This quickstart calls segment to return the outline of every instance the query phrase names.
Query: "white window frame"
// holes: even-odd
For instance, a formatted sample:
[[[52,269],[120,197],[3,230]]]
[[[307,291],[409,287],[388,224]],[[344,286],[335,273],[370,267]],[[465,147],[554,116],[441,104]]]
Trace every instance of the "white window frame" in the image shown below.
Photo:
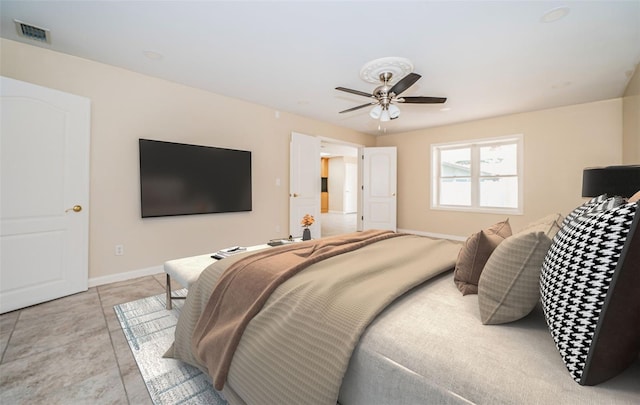
[[[432,172],[431,181],[431,201],[430,208],[436,210],[440,210],[517,215],[522,215],[524,211],[524,178],[523,174],[524,160],[524,138],[523,134],[517,134],[506,136],[444,143],[432,144],[431,149]],[[517,149],[518,204],[516,208],[494,207],[482,207],[479,200],[480,174],[479,175],[480,148],[491,145],[504,145],[507,144],[515,144]],[[449,149],[459,149],[463,148],[471,148],[471,206],[447,205],[439,204],[440,198],[440,152]]]

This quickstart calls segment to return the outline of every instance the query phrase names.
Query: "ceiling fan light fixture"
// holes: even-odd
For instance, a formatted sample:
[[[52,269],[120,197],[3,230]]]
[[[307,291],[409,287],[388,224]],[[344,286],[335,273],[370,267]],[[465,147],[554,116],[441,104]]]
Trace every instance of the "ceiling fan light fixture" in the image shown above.
[[[380,121],[383,122],[387,122],[391,119],[390,116],[389,111],[386,109],[384,109],[381,114],[380,117]]]
[[[400,109],[395,105],[391,104],[388,108],[388,112],[390,119],[395,119],[399,117],[400,115]]]
[[[377,104],[379,105],[374,106],[372,109],[369,114],[371,118],[376,119],[380,119],[383,111],[381,105]]]

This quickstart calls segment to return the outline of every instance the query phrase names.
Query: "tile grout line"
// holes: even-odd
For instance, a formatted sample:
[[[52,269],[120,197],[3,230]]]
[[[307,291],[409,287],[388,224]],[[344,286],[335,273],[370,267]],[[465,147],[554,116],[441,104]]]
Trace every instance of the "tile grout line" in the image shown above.
[[[11,331],[7,340],[7,342],[4,348],[0,357],[0,364],[4,364],[4,361],[5,355],[9,347],[12,338],[15,331],[15,328],[22,313],[22,309],[18,310],[18,315],[17,315],[15,320],[11,326]]]
[[[126,396],[128,405],[131,405],[131,401],[129,395],[126,385],[124,381],[124,377],[122,373],[122,369],[116,351],[116,349],[106,317],[102,300],[99,287],[97,287],[96,290],[102,311],[103,318],[105,325],[109,338],[112,349],[113,354],[118,368],[118,372],[122,386]]]

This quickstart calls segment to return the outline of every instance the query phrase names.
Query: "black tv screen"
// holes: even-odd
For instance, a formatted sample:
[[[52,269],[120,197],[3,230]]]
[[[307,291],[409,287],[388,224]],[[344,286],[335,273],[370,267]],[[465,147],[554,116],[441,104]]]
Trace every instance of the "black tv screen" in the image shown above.
[[[140,169],[141,209],[142,218],[198,214],[252,211],[251,151],[245,151],[143,139],[139,139]]]

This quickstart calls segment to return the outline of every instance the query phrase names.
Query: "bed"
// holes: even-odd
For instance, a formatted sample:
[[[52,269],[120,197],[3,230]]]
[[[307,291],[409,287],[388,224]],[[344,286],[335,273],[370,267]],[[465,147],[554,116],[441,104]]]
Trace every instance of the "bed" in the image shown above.
[[[223,378],[212,371],[212,378],[230,404],[308,403],[373,404],[436,404],[595,403],[637,404],[640,400],[640,336],[637,324],[624,326],[633,333],[627,338],[623,364],[603,380],[586,387],[576,378],[572,363],[562,351],[562,340],[550,324],[557,304],[549,291],[525,300],[534,306],[519,314],[510,307],[498,318],[494,310],[487,319],[481,280],[479,294],[461,295],[458,267],[461,254],[470,244],[411,235],[396,235],[311,264],[276,286],[264,303],[264,307],[244,328]],[[220,277],[229,268],[255,254],[247,253],[222,260],[209,266],[190,290],[176,329],[176,341],[167,354],[210,372],[207,362],[200,358],[194,337]],[[522,235],[548,241],[538,244],[545,262],[541,275],[552,291],[554,262],[547,254],[553,244],[564,243],[554,233],[566,238],[587,210],[582,206],[563,221],[557,217],[546,218],[502,239],[488,256],[484,267],[500,267],[500,246],[510,247],[511,241],[532,243]],[[635,230],[638,220],[626,204],[627,232],[620,243],[624,254],[612,266],[615,277],[637,294],[638,280],[626,267],[638,270],[636,247],[640,247]],[[330,296],[342,296],[335,291],[346,285],[352,286],[345,295],[383,295],[362,318],[331,320],[338,304],[323,298],[305,298],[323,289]],[[345,271],[361,264],[366,274],[386,275],[381,288],[361,281],[365,276]],[[330,279],[344,277],[338,283],[309,287],[318,273]],[[616,303],[609,299],[606,305],[623,305],[632,309],[632,321],[638,321],[637,301]],[[505,224],[478,232],[492,237],[505,231]],[[394,276],[389,270],[396,261],[410,264]],[[403,270],[418,274],[409,281],[396,282]],[[601,199],[588,202],[610,211]],[[597,336],[608,337],[600,323]],[[540,269],[534,279],[539,291]],[[301,248],[319,241],[297,243]],[[528,281],[521,272],[516,279]],[[509,252],[503,260],[514,260]],[[418,266],[420,271],[406,270]],[[610,352],[609,359],[619,355]]]

